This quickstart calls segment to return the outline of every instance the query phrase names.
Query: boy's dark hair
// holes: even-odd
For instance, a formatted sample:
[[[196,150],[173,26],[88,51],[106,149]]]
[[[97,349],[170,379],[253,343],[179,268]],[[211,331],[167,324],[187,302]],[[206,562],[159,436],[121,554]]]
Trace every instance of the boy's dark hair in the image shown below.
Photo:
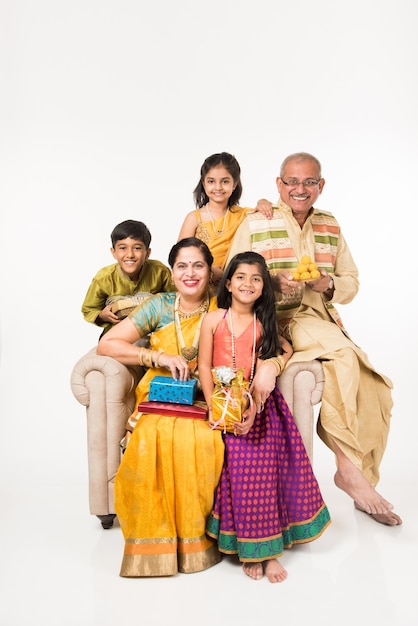
[[[146,249],[149,249],[151,241],[151,234],[147,227],[143,222],[134,220],[127,220],[116,225],[111,234],[112,247],[115,248],[116,242],[129,238],[140,241],[145,245]]]
[[[228,202],[228,207],[238,205],[243,190],[240,175],[241,175],[241,171],[239,163],[233,155],[226,152],[213,154],[205,159],[200,171],[200,179],[193,193],[195,204],[198,208],[200,208],[208,203],[209,199],[204,189],[203,182],[205,177],[210,169],[222,165],[229,173],[232,177],[236,186]]]
[[[279,336],[275,304],[274,291],[270,274],[264,258],[259,254],[248,250],[247,252],[239,253],[232,258],[225,271],[222,277],[219,285],[217,299],[219,308],[227,309],[231,306],[232,298],[230,291],[226,287],[226,281],[231,279],[240,264],[258,265],[263,281],[263,288],[262,293],[255,303],[254,307],[257,319],[260,321],[262,328],[262,333],[258,348],[260,351],[259,357],[264,360],[283,352]]]
[[[180,249],[190,247],[195,247],[201,251],[210,269],[213,263],[213,256],[211,252],[206,243],[199,239],[195,237],[188,237],[182,239],[172,246],[168,257],[168,261],[170,268],[173,268],[175,262],[179,253]]]

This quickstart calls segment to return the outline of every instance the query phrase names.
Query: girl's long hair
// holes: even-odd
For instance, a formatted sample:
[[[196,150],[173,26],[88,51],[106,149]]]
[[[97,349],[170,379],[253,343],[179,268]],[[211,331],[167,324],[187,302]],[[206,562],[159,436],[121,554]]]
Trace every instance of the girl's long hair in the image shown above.
[[[226,309],[230,308],[232,301],[232,296],[226,285],[226,281],[231,279],[240,264],[257,265],[263,280],[263,289],[261,295],[256,301],[254,307],[257,319],[261,322],[262,332],[258,348],[259,350],[259,357],[264,360],[275,356],[279,353],[284,353],[280,342],[275,305],[274,291],[270,274],[264,258],[259,254],[251,251],[247,251],[236,255],[232,258],[225,271],[221,279],[218,290],[217,298],[219,307]]]

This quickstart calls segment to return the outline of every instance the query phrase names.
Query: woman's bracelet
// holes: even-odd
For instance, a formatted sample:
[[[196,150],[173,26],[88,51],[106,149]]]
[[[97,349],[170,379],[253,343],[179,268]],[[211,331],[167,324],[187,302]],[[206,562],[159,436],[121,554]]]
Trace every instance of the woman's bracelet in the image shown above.
[[[153,360],[154,366],[155,367],[160,367],[160,360],[161,356],[165,353],[161,350],[157,350],[159,351],[153,351],[153,356],[154,354],[156,355]]]
[[[149,368],[153,366],[152,357],[153,351],[142,347],[140,347],[138,353],[138,362],[140,366],[143,366]]]
[[[138,356],[138,362],[140,366],[142,366],[144,365],[143,358],[143,354],[144,348],[140,347],[138,351],[137,358]]]
[[[273,357],[268,359],[267,358],[265,362],[269,363],[269,362],[274,364],[276,368],[276,376],[280,376],[283,371],[285,367],[285,362],[283,356],[279,355],[280,356]]]
[[[152,350],[144,349],[145,353],[145,357],[144,362],[145,367],[149,368],[153,366],[152,357]]]

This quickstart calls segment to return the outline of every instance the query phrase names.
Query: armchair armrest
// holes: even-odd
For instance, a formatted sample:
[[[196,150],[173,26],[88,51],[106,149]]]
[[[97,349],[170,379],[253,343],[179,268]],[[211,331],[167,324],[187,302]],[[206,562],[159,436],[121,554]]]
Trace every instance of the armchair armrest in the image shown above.
[[[312,464],[313,454],[314,412],[313,407],[321,401],[324,384],[324,375],[322,366],[320,362],[316,360],[304,362],[290,362],[282,374],[278,379],[278,386],[282,393],[293,415],[294,419],[303,439],[308,455]]]
[[[72,371],[70,383],[73,394],[80,404],[86,407],[87,421],[87,432],[90,512],[97,516],[113,513],[113,480],[120,463],[120,452],[119,443],[125,432],[126,421],[133,411],[135,402],[135,390],[142,372],[140,367],[127,367],[112,358],[96,354],[95,347],[78,361]]]
[[[101,401],[105,401],[109,403],[118,403],[131,405],[130,399],[132,392],[134,396],[135,389],[140,377],[140,367],[128,367],[111,357],[96,355],[96,348],[93,348],[76,363],[72,371],[70,384],[74,396],[82,405],[88,407],[95,403],[97,395]],[[106,396],[103,395],[103,389],[99,389],[94,383],[95,379],[106,383]]]

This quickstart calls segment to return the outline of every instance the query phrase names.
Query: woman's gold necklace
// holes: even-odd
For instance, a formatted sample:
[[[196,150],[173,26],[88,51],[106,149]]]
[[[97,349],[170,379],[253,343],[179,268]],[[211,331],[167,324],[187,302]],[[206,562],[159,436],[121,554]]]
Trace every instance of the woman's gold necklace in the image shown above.
[[[180,352],[187,362],[189,363],[197,359],[201,324],[204,316],[208,310],[209,306],[209,296],[200,304],[198,308],[193,311],[186,313],[180,313],[180,298],[180,294],[177,294],[175,299],[174,316],[177,339],[180,346]],[[192,346],[186,346],[185,343],[181,328],[180,319],[180,314],[181,314],[183,318],[188,318],[198,314],[200,315],[200,319],[198,323],[193,341]]]
[[[215,227],[215,222],[209,208],[209,204],[206,204],[206,209],[210,218],[215,234],[219,236],[223,233],[225,228],[227,216],[228,216],[229,208],[227,207],[224,217],[222,228],[223,229],[219,230]]]

